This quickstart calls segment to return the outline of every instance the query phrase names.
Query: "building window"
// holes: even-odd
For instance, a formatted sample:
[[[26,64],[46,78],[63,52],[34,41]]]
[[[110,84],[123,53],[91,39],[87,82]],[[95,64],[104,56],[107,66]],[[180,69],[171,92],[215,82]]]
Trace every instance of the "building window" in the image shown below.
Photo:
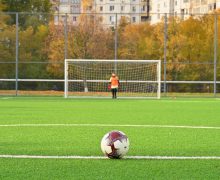
[[[81,2],[78,0],[71,0],[71,3],[74,4],[79,4]]]
[[[103,6],[100,6],[100,11],[103,11]]]
[[[68,3],[70,1],[68,0],[60,0],[60,3]]]
[[[124,11],[124,6],[121,6],[121,11]]]
[[[181,9],[181,19],[184,20],[185,10],[183,9]]]
[[[75,16],[73,16],[73,22],[76,22],[77,21],[77,17]]]
[[[142,11],[145,12],[146,8],[146,6],[144,4],[142,7]]]
[[[177,6],[177,1],[175,1],[175,6]]]
[[[134,5],[132,8],[133,13],[134,12],[136,12],[136,7]]]
[[[110,6],[110,11],[114,11],[114,6]]]
[[[149,20],[149,16],[141,16],[141,22],[147,22]]]
[[[132,22],[135,23],[136,21],[136,17],[132,17]]]
[[[80,13],[80,5],[78,4],[74,4],[76,5],[71,6],[71,13]]]
[[[114,23],[115,21],[115,16],[110,16],[110,19],[109,19],[111,23]]]
[[[216,4],[215,2],[213,7],[216,11]]]

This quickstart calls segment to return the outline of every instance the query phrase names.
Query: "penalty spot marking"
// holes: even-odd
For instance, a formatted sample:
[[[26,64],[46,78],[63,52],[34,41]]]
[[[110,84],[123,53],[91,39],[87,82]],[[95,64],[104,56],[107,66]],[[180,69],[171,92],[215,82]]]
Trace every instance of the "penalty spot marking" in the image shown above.
[[[151,160],[149,159],[156,160],[220,160],[220,156],[126,156],[122,159],[146,159]],[[0,155],[0,158],[4,158],[19,159],[98,159],[108,159],[107,157],[101,156],[51,156],[25,155]]]
[[[215,129],[220,130],[220,127],[202,126],[186,126],[168,125],[139,125],[117,124],[0,124],[0,127],[128,127],[151,128],[177,128],[194,129]]]

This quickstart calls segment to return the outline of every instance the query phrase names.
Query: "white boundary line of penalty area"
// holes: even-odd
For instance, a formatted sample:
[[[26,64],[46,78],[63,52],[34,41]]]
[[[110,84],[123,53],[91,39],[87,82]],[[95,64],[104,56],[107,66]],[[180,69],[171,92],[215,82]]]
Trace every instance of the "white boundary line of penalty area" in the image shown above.
[[[220,127],[202,126],[190,126],[166,125],[139,125],[117,124],[0,124],[0,127],[129,127],[146,128],[177,128],[194,129],[215,129],[220,130]]]
[[[142,159],[151,160],[149,159],[156,160],[220,160],[220,156],[126,156],[122,159]],[[51,156],[33,155],[0,155],[0,158],[23,159],[98,159],[108,159],[107,157],[101,156]]]

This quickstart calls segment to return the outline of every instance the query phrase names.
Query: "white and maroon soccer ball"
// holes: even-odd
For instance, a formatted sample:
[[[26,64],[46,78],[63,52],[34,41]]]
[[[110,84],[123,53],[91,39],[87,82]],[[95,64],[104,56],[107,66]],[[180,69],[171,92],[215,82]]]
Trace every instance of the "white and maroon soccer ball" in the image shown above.
[[[114,130],[116,131],[107,132],[109,133],[105,134],[101,141],[101,149],[104,154],[108,157],[112,159],[119,159],[126,155],[129,149],[129,142],[128,138],[123,132]]]

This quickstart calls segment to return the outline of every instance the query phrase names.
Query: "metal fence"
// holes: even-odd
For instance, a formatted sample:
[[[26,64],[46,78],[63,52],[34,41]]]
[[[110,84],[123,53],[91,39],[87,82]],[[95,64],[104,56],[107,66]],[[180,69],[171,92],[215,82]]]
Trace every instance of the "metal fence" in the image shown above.
[[[179,15],[167,14],[151,14],[146,18],[141,18],[141,14],[45,14],[15,13],[0,13],[0,95],[62,95],[64,87],[64,59],[115,59],[116,63],[118,59],[160,59],[162,63],[162,84],[161,88],[162,96],[183,96],[216,97],[220,96],[220,65],[219,61],[220,15],[216,14]],[[157,17],[161,19],[156,22],[151,21]]]

